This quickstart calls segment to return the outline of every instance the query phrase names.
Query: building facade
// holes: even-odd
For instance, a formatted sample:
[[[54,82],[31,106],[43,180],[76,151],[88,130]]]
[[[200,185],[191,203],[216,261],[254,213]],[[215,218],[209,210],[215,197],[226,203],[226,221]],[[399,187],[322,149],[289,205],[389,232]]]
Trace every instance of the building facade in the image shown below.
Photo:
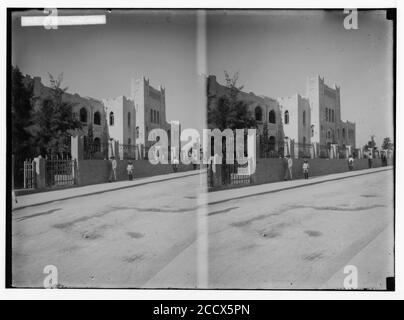
[[[170,124],[167,122],[166,117],[165,89],[160,84],[159,89],[157,89],[150,85],[150,81],[143,76],[139,80],[132,79],[131,86],[131,98],[134,102],[136,111],[136,143],[143,152],[156,142],[148,141],[148,135],[151,130],[160,128],[166,131],[170,140]]]
[[[341,120],[340,88],[336,85],[329,87],[320,76],[307,78],[306,96],[295,94],[291,96],[274,99],[266,96],[258,96],[253,93],[240,92],[237,98],[246,102],[257,123],[257,132],[259,136],[263,134],[264,125],[267,126],[271,142],[277,147],[286,140],[291,139],[298,147],[298,152],[308,156],[310,147],[313,143],[328,148],[333,144],[337,144],[341,150],[350,145],[352,149],[356,148],[356,126],[354,122]],[[218,100],[221,96],[229,94],[229,89],[225,86],[218,84],[215,76],[209,76],[207,80],[207,93],[208,103],[210,108],[216,107]]]
[[[310,102],[312,125],[312,141],[323,145],[336,144],[342,148],[349,145],[353,148],[356,148],[356,126],[354,122],[344,121],[341,118],[340,87],[335,84],[332,87],[328,86],[320,76],[314,76],[307,79],[307,96]]]
[[[279,144],[284,142],[284,134],[282,120],[282,114],[278,100],[265,96],[258,96],[251,92],[249,93],[239,91],[238,98],[246,103],[249,110],[257,122],[257,131],[258,137],[264,133],[264,127],[266,127],[268,131],[268,135],[271,151],[278,151]],[[218,100],[221,96],[229,94],[229,90],[226,86],[220,85],[217,81],[215,76],[212,75],[207,78],[207,96],[209,107],[214,108],[217,106]],[[259,137],[257,142],[259,144]]]
[[[73,114],[81,121],[82,129],[77,131],[79,135],[88,136],[90,130],[92,131],[94,152],[98,152],[103,153],[108,146],[108,129],[105,108],[102,101],[88,97],[83,97],[77,94],[72,94],[65,92],[62,96],[62,102],[70,103],[73,107]],[[32,85],[33,91],[32,100],[33,108],[40,108],[44,99],[51,96],[51,89],[43,84],[40,77],[31,78],[28,74],[24,79],[25,85]]]
[[[170,140],[170,124],[166,119],[165,89],[161,85],[158,90],[150,85],[149,79],[143,78],[131,81],[131,97],[120,96],[115,98],[106,98],[101,101],[90,97],[83,97],[77,94],[72,94],[65,92],[62,96],[62,101],[73,104],[73,112],[82,124],[82,129],[78,130],[77,134],[82,135],[86,140],[91,129],[93,137],[94,151],[99,152],[105,156],[109,153],[110,141],[113,140],[119,145],[120,153],[129,155],[135,153],[139,156],[144,157],[146,151],[154,142],[148,140],[148,135],[151,130],[158,128],[165,129]],[[40,76],[32,78],[26,74],[24,81],[27,86],[32,84],[33,90],[33,102],[34,108],[40,108],[43,100],[50,96],[52,89],[42,84]]]

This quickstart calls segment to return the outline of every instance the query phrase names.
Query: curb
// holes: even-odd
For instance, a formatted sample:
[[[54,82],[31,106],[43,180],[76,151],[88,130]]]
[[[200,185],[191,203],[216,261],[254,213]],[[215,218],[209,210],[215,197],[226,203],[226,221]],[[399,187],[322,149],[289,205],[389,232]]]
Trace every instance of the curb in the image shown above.
[[[315,181],[299,185],[286,187],[244,195],[234,197],[226,199],[219,200],[207,203],[207,205],[214,205],[224,203],[229,201],[242,199],[250,197],[262,195],[284,191],[327,182],[331,181],[335,181],[365,175],[381,172],[389,170],[394,170],[394,167],[389,167],[384,169],[370,172],[359,173],[354,175],[333,178],[320,181]],[[12,212],[17,211],[24,208],[37,206],[54,202],[66,200],[99,194],[113,191],[131,188],[164,181],[168,181],[201,174],[199,171],[194,173],[185,175],[183,176],[166,178],[164,179],[146,182],[135,184],[137,185],[128,185],[106,190],[95,191],[83,194],[63,197],[64,198],[55,199],[27,205],[22,206],[12,209]],[[226,190],[220,190],[221,191],[227,191],[232,189],[228,189]]]
[[[292,186],[265,191],[244,195],[234,197],[226,199],[214,201],[212,202],[208,202],[207,205],[214,205],[224,203],[229,201],[236,200],[262,195],[279,192],[288,190],[293,189],[301,188],[302,187],[314,185],[331,181],[335,181],[345,179],[376,173],[390,170],[394,170],[394,167],[390,167],[384,169],[370,172],[360,173],[353,175],[341,177],[332,178],[320,181],[316,181],[304,184],[293,186]],[[222,191],[228,191],[226,190],[219,190]]]
[[[197,172],[175,177],[166,178],[159,180],[144,182],[139,183],[134,185],[130,185],[122,186],[105,190],[100,190],[78,195],[68,196],[61,198],[50,200],[45,201],[37,203],[25,205],[18,207],[12,209],[12,212],[29,207],[33,207],[58,201],[68,200],[70,199],[77,198],[94,195],[108,192],[131,188],[159,182],[173,180],[191,176],[198,175],[201,173],[199,171]]]

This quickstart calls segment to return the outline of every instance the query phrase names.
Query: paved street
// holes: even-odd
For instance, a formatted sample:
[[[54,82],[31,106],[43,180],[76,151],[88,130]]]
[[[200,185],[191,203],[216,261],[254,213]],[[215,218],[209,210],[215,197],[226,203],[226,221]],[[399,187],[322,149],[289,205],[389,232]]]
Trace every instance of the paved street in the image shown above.
[[[224,202],[216,202],[222,195],[237,194],[244,191],[236,189],[220,193],[202,194],[199,176],[192,176],[50,203],[16,210],[12,216],[13,266],[13,282],[14,286],[41,287],[44,279],[43,268],[47,265],[56,265],[60,285],[68,287],[141,287],[164,288],[168,287],[251,288],[343,288],[344,270],[345,265],[355,265],[358,270],[359,288],[385,289],[385,278],[393,275],[393,170],[388,170],[283,191],[247,197]],[[200,239],[207,239],[207,251],[201,251],[203,244]],[[279,186],[287,186],[294,182],[279,182]],[[204,201],[212,202],[213,197],[216,204],[206,205]]]

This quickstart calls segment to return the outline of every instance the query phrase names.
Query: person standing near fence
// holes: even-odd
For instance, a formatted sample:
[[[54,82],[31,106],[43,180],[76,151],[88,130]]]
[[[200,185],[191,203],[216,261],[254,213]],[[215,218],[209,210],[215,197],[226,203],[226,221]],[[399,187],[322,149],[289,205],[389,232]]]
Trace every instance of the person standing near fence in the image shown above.
[[[348,159],[348,163],[349,171],[352,171],[353,169],[353,167],[354,159],[352,155],[350,155]]]
[[[133,180],[134,172],[134,166],[132,162],[133,161],[129,161],[127,167],[128,178],[131,182]]]
[[[371,168],[372,168],[373,162],[373,156],[371,151],[369,151],[368,156],[368,167]]]
[[[116,171],[117,166],[117,162],[114,156],[112,156],[110,160],[111,165],[111,169],[110,173],[109,182],[113,181],[112,180],[116,181],[117,180]]]
[[[287,155],[286,158],[284,158],[283,166],[285,171],[284,180],[292,179],[292,171],[293,161],[290,156],[291,155]]]
[[[303,164],[303,168],[304,178],[307,179],[308,179],[309,175],[309,165],[308,160],[304,160]]]

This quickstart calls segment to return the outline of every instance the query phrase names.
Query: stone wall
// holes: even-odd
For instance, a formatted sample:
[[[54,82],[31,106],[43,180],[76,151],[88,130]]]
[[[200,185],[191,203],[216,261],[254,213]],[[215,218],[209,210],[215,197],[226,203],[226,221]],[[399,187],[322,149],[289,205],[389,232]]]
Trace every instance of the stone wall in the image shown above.
[[[111,168],[111,163],[107,160],[78,160],[78,173],[77,180],[79,186],[102,183],[108,182]],[[162,164],[152,165],[148,160],[137,160],[133,161],[135,174],[135,179],[140,178],[171,173],[174,172],[171,164],[164,165]],[[128,161],[126,160],[117,160],[117,180],[119,181],[128,180],[126,168]],[[193,166],[180,164],[178,168],[178,172],[183,172],[193,170]]]
[[[271,158],[265,159],[261,158],[257,160],[256,172],[253,177],[253,184],[259,184],[271,182],[282,181],[284,176],[284,172],[282,159]],[[308,159],[309,165],[310,165],[309,174],[311,177],[337,173],[348,172],[348,161],[344,159],[320,159]],[[303,159],[293,159],[293,166],[292,173],[293,179],[300,179],[304,178],[302,170]],[[368,168],[368,159],[355,159],[354,166],[354,170],[360,170]],[[373,159],[373,167],[381,167],[381,159]]]

